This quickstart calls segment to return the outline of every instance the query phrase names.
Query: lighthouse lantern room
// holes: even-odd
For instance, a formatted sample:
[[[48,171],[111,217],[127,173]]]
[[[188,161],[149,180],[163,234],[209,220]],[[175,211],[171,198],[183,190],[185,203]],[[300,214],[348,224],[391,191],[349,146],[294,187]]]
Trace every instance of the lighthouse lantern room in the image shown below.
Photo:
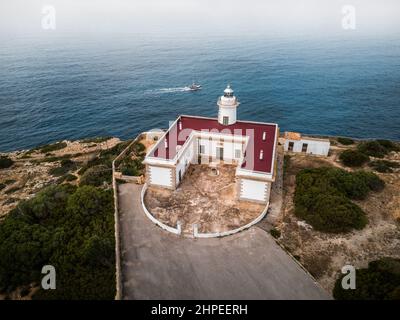
[[[219,98],[217,103],[219,107],[218,118],[218,122],[223,125],[231,125],[236,123],[237,117],[237,108],[239,105],[238,99],[234,96],[234,92],[230,85],[228,85],[226,89],[224,91],[224,95]]]

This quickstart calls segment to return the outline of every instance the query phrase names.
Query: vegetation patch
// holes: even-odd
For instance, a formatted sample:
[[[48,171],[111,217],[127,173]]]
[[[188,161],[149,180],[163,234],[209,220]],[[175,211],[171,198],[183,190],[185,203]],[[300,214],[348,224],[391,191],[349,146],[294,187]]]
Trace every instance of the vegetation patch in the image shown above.
[[[144,167],[143,162],[145,155],[145,146],[139,142],[135,142],[131,147],[126,156],[120,161],[118,165],[118,169],[123,175],[134,176],[141,176],[144,172]]]
[[[369,164],[370,167],[374,170],[381,173],[390,173],[394,171],[393,169],[398,168],[400,167],[400,164],[396,162],[392,161],[384,160],[377,160],[375,161],[371,161]]]
[[[375,140],[371,141],[368,141],[360,143],[357,147],[359,151],[369,156],[375,157],[378,158],[382,158],[390,152],[393,151],[400,151],[400,149],[398,145],[391,141],[387,140]]]
[[[313,226],[316,230],[333,233],[348,232],[354,229],[362,229],[367,224],[368,220],[365,214],[360,207],[350,200],[355,199],[360,200],[365,199],[370,191],[381,191],[384,187],[384,183],[381,179],[371,172],[359,171],[354,173],[350,173],[338,168],[321,167],[313,169],[304,169],[297,174],[296,179],[296,187],[294,199],[295,205],[295,215]]]
[[[115,261],[114,244],[113,196],[111,191],[104,190],[90,186],[86,186],[77,188],[69,184],[48,187],[39,193],[32,199],[20,202],[17,208],[13,209],[0,224],[0,291],[8,292],[18,287],[34,283],[39,284],[41,280],[41,270],[44,265],[53,265],[57,272],[57,290],[39,290],[32,298],[37,299],[113,299],[115,294],[115,282],[114,265]]]
[[[77,169],[77,166],[75,162],[74,161],[67,159],[63,159],[65,160],[61,160],[60,166],[55,168],[50,169],[49,173],[52,175],[57,177],[62,176],[68,173],[69,172]]]
[[[339,159],[343,162],[342,163],[345,165],[351,167],[359,167],[369,161],[369,156],[357,150],[346,150],[340,153]]]
[[[14,161],[8,157],[6,156],[0,156],[0,169],[5,169],[11,167],[14,163]]]
[[[344,300],[400,300],[400,259],[388,258],[383,258],[379,260],[370,262],[367,269],[356,269],[356,289],[352,290],[344,290],[341,283],[343,278],[346,275],[341,275],[335,284],[333,291],[333,295],[335,299]]]
[[[82,143],[101,143],[111,139],[113,137],[94,137],[92,138],[86,138],[79,141]]]
[[[281,233],[278,229],[274,228],[273,227],[270,231],[270,233],[273,237],[277,239],[280,238],[281,234]]]
[[[58,143],[49,144],[41,146],[40,146],[34,150],[38,150],[42,153],[47,153],[63,149],[68,146],[66,142],[56,142]]]
[[[345,145],[350,145],[354,144],[354,140],[350,138],[344,137],[338,137],[337,140],[340,144]]]
[[[80,180],[80,185],[82,186],[87,185],[98,186],[102,186],[105,182],[109,184],[111,183],[112,177],[112,169],[104,165],[100,165],[89,168],[85,171]]]

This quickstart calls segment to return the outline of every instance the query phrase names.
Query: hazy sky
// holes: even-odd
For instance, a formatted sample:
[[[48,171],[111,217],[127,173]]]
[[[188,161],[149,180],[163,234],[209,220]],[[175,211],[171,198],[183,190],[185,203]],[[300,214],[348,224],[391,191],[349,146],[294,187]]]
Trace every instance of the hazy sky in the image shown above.
[[[42,13],[42,6],[51,5],[56,9],[56,31],[61,32],[133,32],[137,33],[152,32],[172,32],[239,33],[285,33],[308,32],[319,34],[343,31],[341,22],[343,17],[342,10],[343,5],[353,5],[356,10],[356,31],[372,33],[377,32],[385,32],[392,33],[400,31],[400,0],[274,0],[115,0],[0,0],[0,32],[4,34],[43,32],[41,27]]]

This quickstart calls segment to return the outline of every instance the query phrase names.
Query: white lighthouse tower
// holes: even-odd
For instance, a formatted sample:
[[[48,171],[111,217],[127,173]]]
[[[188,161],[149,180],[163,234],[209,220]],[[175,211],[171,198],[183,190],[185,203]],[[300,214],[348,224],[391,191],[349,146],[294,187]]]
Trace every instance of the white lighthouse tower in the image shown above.
[[[223,125],[231,125],[235,123],[237,119],[237,108],[239,105],[239,103],[237,99],[233,94],[234,92],[230,86],[229,84],[226,89],[224,91],[224,95],[219,98],[217,103],[219,107],[218,118],[218,122]]]

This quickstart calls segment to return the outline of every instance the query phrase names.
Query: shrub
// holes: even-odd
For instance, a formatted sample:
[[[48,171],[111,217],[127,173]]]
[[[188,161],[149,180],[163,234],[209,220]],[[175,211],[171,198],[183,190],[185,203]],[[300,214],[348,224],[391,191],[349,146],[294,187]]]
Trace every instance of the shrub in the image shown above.
[[[368,142],[363,142],[358,145],[358,150],[363,153],[370,156],[379,158],[383,158],[386,154],[390,152],[391,151],[377,141],[366,141]]]
[[[42,146],[41,146],[37,148],[42,153],[48,153],[54,151],[60,150],[65,148],[66,146],[67,148],[67,143],[65,142],[60,142],[56,143],[50,144]]]
[[[349,138],[343,137],[339,137],[338,136],[337,141],[343,145],[350,145],[354,144],[354,140]]]
[[[270,233],[273,237],[277,239],[281,236],[281,232],[277,229],[276,228],[272,228],[270,231]]]
[[[371,172],[359,171],[351,173],[341,169],[324,167],[313,169],[305,169],[299,172],[296,177],[296,187],[294,200],[296,216],[303,219],[317,230],[336,233],[341,232],[347,232],[353,229],[362,229],[367,223],[367,218],[365,214],[357,205],[350,201],[350,199],[363,199],[368,195],[369,191],[381,191],[384,187],[384,182]]]
[[[107,137],[100,137],[86,138],[80,141],[82,143],[101,143],[106,141],[112,138],[113,137],[107,136],[109,137],[105,136]]]
[[[382,146],[388,150],[389,152],[394,151],[400,151],[400,149],[399,145],[389,140],[385,140],[379,139],[375,141],[377,142]]]
[[[97,186],[101,186],[105,183],[103,182],[110,183],[111,183],[112,175],[112,169],[104,165],[100,165],[89,168],[85,171],[80,180],[80,185],[83,186],[88,185]]]
[[[54,176],[60,176],[64,175],[69,172],[69,171],[74,170],[77,168],[76,163],[71,160],[67,159],[63,159],[62,161],[61,159],[61,166],[59,167],[54,168],[50,169],[49,173]]]
[[[339,158],[342,162],[345,165],[351,167],[358,167],[369,161],[369,157],[363,153],[359,151],[355,150],[345,150],[340,154]]]
[[[126,158],[122,164],[121,163],[120,169],[123,175],[134,176],[138,176],[142,174],[143,174],[144,164],[143,166],[142,159],[140,159],[140,158],[132,160],[128,158]]]
[[[14,161],[8,157],[6,156],[1,156],[0,159],[0,169],[3,169],[11,167],[14,163]]]
[[[371,161],[369,164],[369,165],[372,169],[381,173],[390,173],[394,171],[393,168],[399,168],[400,166],[400,164],[396,162],[392,161],[384,160],[377,160],[375,161]]]
[[[367,269],[356,269],[356,289],[352,290],[345,290],[342,288],[341,281],[345,275],[341,275],[336,282],[333,291],[334,298],[340,300],[388,300],[393,299],[400,300],[400,259],[388,258],[383,258],[379,260],[370,262]]]
[[[0,183],[0,191],[6,187],[7,185],[3,183]]]

